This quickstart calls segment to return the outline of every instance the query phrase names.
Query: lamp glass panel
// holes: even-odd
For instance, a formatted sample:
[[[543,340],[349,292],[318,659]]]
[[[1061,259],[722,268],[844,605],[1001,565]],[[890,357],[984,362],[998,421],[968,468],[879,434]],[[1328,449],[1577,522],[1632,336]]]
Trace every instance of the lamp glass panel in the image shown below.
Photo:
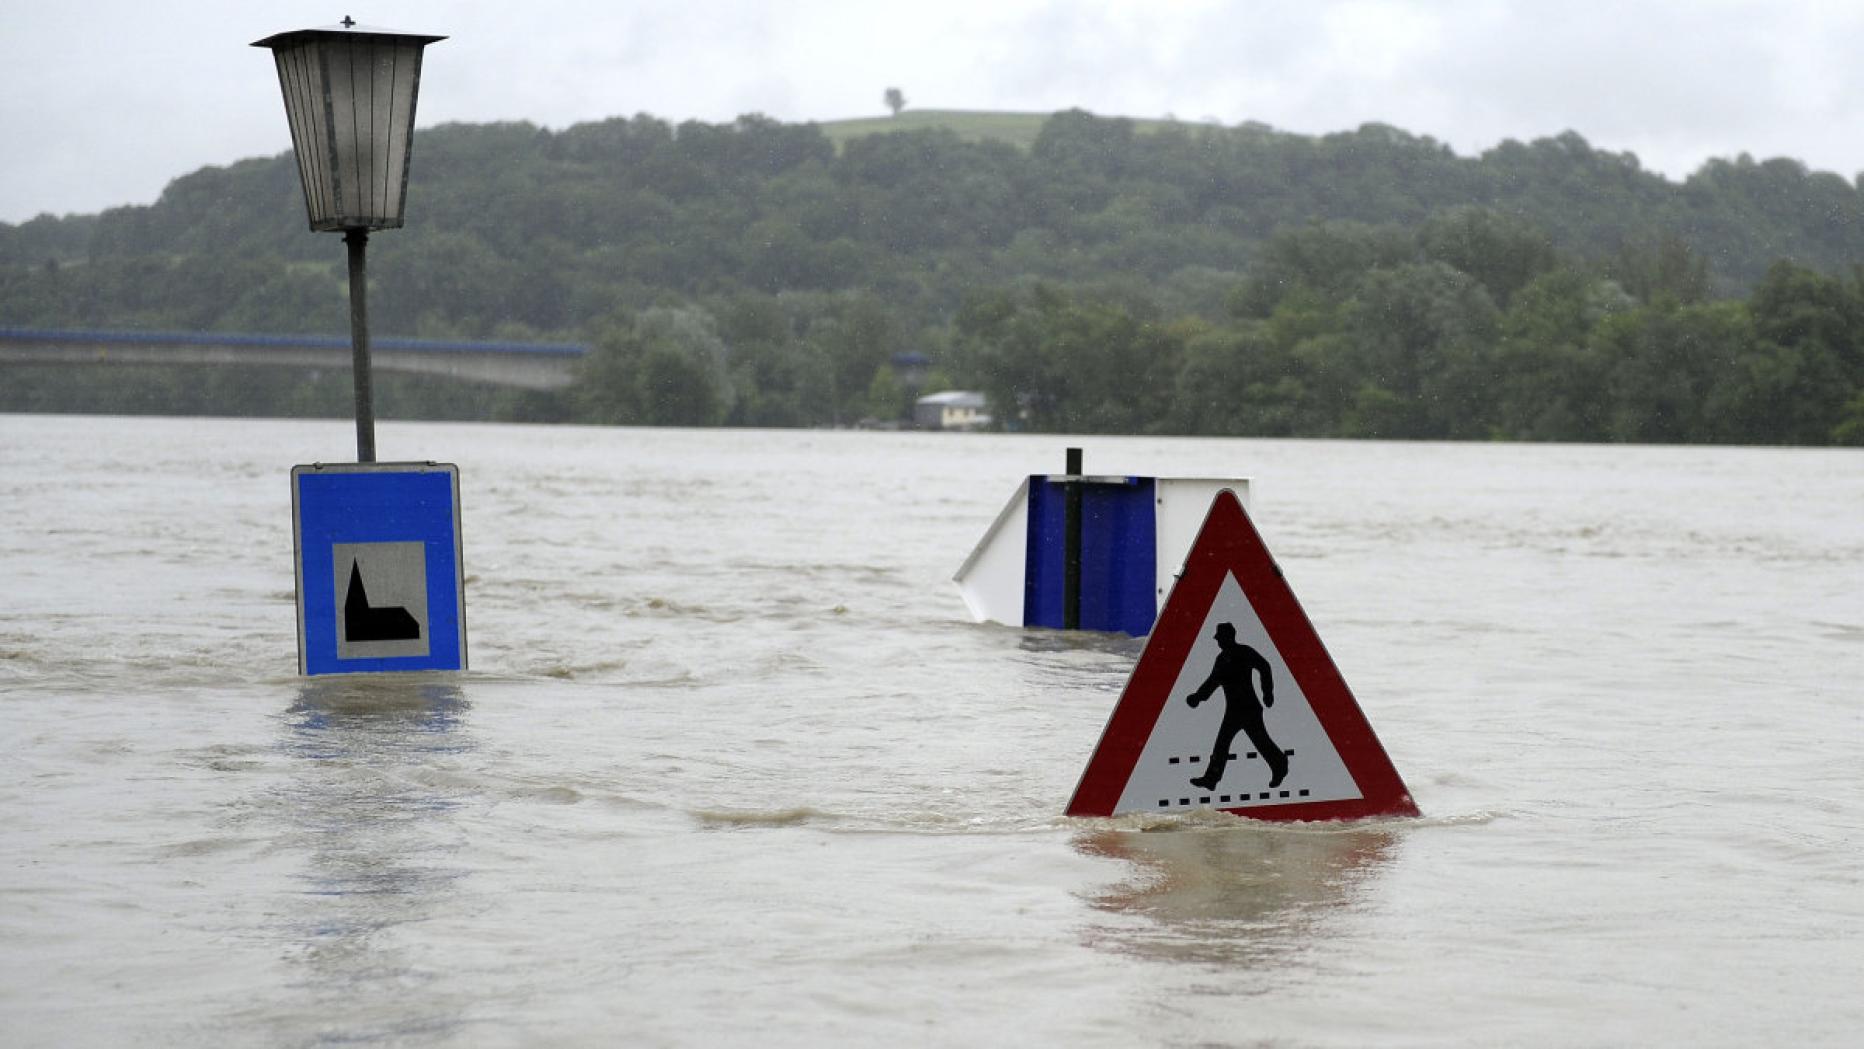
[[[360,35],[353,37],[322,37],[275,49],[275,57],[297,157],[311,229],[390,228],[402,226],[414,115],[424,40]]]

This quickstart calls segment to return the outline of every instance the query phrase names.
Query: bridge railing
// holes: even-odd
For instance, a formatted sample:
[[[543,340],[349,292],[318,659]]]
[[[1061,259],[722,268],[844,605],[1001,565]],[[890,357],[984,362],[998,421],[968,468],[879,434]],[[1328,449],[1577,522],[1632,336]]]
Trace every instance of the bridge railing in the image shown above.
[[[246,333],[53,329],[0,325],[0,341],[87,344],[172,345],[219,345],[233,347],[349,348],[349,336],[293,334],[252,334]],[[496,340],[484,341],[445,340],[396,337],[373,337],[371,346],[415,352],[448,353],[456,352],[532,354],[580,357],[588,350],[581,344],[520,342]]]
[[[67,365],[193,364],[198,365],[244,364],[310,367],[348,367],[350,340],[342,336],[62,329],[0,326],[0,363]],[[546,390],[567,387],[573,380],[575,363],[585,356],[588,348],[577,344],[506,341],[470,341],[380,337],[371,340],[373,365],[382,371],[443,375],[470,381]]]

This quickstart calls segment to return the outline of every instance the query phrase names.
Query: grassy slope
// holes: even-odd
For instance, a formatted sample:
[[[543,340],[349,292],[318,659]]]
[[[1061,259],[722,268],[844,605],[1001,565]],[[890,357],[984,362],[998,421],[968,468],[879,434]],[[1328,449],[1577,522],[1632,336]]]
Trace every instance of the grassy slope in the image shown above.
[[[954,110],[921,110],[907,109],[896,115],[823,122],[819,125],[824,133],[838,148],[850,140],[872,134],[938,128],[951,130],[962,138],[975,141],[997,140],[1026,150],[1033,144],[1043,124],[1052,114]],[[1168,125],[1170,121],[1136,118],[1133,122],[1139,132],[1153,131]]]

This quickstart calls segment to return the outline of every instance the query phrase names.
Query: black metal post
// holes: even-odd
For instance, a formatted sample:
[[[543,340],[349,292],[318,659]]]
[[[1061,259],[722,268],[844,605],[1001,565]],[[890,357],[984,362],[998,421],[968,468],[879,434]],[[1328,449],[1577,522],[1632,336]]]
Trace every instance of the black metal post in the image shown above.
[[[348,249],[348,261],[355,397],[355,414],[358,462],[375,463],[374,419],[372,401],[372,376],[367,311],[365,251],[368,235],[367,228],[346,229],[344,239]]]
[[[1070,447],[1066,451],[1066,473],[1071,479],[1065,483],[1064,558],[1064,629],[1080,629],[1080,609],[1081,587],[1083,486],[1079,479],[1082,474],[1082,449]]]

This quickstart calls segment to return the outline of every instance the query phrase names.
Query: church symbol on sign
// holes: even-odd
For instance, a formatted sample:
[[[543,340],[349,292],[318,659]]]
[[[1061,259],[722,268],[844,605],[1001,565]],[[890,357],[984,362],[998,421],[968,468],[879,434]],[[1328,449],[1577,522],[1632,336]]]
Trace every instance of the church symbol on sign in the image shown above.
[[[345,641],[353,642],[398,641],[419,639],[421,635],[420,623],[402,606],[371,607],[361,575],[360,562],[353,560],[345,601]]]
[[[416,541],[392,541],[388,542],[332,544],[331,565],[336,602],[335,642],[338,658],[347,660],[423,656],[430,650],[429,608],[427,599],[426,544]]]

